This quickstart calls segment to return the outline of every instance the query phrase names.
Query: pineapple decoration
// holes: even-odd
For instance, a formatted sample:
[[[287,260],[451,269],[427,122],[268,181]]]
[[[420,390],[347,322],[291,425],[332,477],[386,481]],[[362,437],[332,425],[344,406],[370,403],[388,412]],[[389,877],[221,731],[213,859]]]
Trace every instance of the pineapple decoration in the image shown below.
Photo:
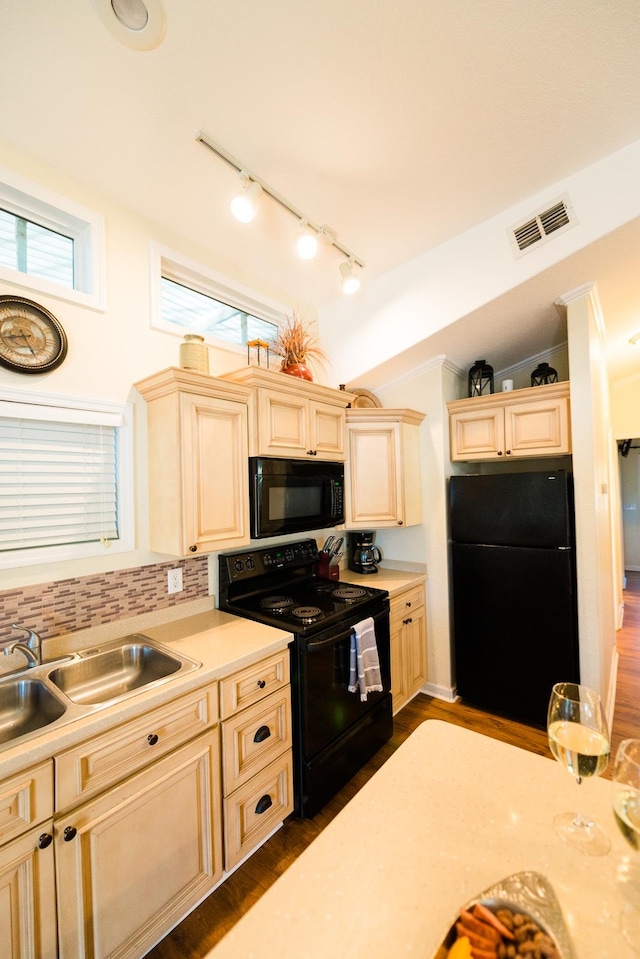
[[[313,334],[297,312],[293,311],[292,315],[287,317],[284,323],[280,325],[277,338],[271,343],[271,350],[282,358],[281,367],[281,372],[311,381],[313,377],[311,371],[307,365],[308,359],[322,367],[327,359],[326,355],[319,345],[317,336]]]

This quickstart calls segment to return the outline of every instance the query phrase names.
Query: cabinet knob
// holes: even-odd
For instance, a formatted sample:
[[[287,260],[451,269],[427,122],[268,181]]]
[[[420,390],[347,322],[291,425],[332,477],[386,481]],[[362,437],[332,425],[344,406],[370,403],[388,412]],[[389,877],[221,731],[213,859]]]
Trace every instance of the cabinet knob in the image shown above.
[[[259,815],[267,811],[273,804],[270,795],[266,794],[259,799],[257,804],[255,808],[255,812]]]
[[[506,453],[507,455],[511,455],[511,450],[507,450]]]
[[[412,602],[410,601],[406,601],[405,604],[407,608],[410,608],[412,606]]]
[[[159,738],[157,734],[150,734],[147,738],[148,743],[152,746],[158,743],[158,738]]]
[[[502,456],[503,455],[502,451],[498,451],[498,456]]]
[[[266,681],[261,679],[257,681],[257,685],[260,689],[264,689],[266,685]]]
[[[270,737],[271,733],[270,728],[266,725],[262,725],[264,726],[259,727],[254,736],[253,742],[260,743],[264,741]]]
[[[53,835],[46,833],[40,835],[38,842],[38,848],[43,849],[47,848],[53,840]]]
[[[197,545],[192,545],[189,547],[189,551],[193,553],[197,551],[198,548]]]
[[[403,525],[403,521],[402,520],[398,520],[398,525],[401,526]]]
[[[65,842],[71,841],[77,836],[77,831],[75,827],[71,826],[67,826],[63,832],[63,838]]]
[[[307,455],[311,456],[315,456],[317,455],[317,451],[313,450],[308,450],[307,453]]]
[[[403,624],[406,625],[407,625],[413,622],[411,617],[408,618],[403,620]]]

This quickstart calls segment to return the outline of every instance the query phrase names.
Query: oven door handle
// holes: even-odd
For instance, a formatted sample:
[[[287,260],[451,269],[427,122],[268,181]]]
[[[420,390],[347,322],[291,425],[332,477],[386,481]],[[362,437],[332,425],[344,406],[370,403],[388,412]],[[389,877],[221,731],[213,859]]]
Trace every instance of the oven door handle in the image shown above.
[[[306,642],[306,649],[310,652],[329,646],[350,638],[351,634],[354,633],[354,628],[352,627],[336,635],[336,634],[322,640],[310,641]]]

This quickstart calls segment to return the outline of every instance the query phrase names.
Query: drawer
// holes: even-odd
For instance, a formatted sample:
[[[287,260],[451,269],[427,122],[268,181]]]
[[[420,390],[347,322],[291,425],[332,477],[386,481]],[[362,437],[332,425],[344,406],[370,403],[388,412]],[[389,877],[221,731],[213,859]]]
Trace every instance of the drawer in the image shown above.
[[[425,605],[425,587],[423,583],[417,586],[407,590],[391,600],[390,611],[390,615],[392,619],[403,618],[411,611],[413,611]]]
[[[264,697],[289,684],[289,649],[285,650],[244,669],[222,680],[220,684],[221,718],[226,719],[238,711],[255,703]]]
[[[225,869],[231,869],[252,850],[293,811],[292,765],[291,750],[285,753],[233,793],[224,803],[225,829]]]
[[[286,750],[291,748],[291,714],[290,687],[288,686],[222,723],[223,751],[223,793],[227,796]]]
[[[0,835],[2,843],[18,836],[33,826],[53,816],[54,799],[53,778],[53,760],[48,760],[40,764],[1,782],[0,787]]]
[[[66,809],[129,776],[216,724],[218,720],[217,687],[216,683],[153,710],[141,717],[116,727],[81,744],[56,757],[55,765],[56,811]]]

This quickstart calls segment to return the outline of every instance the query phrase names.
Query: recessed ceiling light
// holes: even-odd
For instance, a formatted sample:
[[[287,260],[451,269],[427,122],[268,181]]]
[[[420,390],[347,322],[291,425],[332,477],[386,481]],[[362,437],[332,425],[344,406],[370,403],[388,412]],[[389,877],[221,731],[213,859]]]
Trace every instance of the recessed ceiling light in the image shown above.
[[[161,0],[93,0],[94,8],[105,26],[113,36],[125,45],[137,50],[149,50],[158,46],[163,40],[166,29],[166,19]]]

